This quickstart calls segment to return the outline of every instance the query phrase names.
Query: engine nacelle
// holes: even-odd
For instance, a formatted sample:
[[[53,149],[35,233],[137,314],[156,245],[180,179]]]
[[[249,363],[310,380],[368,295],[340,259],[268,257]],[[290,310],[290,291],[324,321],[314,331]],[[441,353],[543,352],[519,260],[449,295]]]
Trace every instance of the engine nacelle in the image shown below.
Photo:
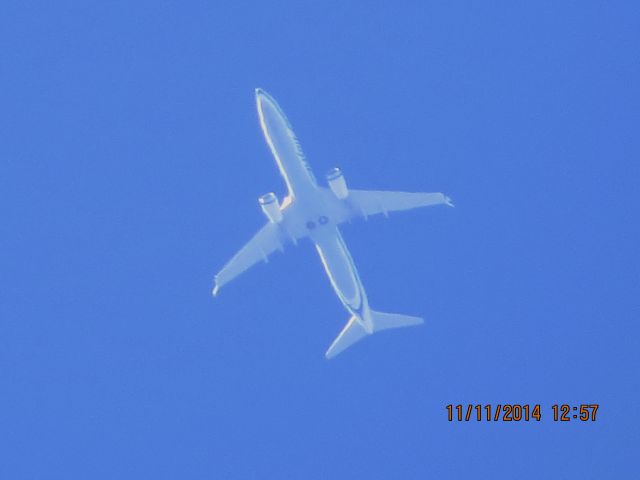
[[[339,199],[345,199],[348,195],[348,189],[343,175],[340,169],[336,167],[330,170],[326,175],[326,179],[331,190],[335,196]]]
[[[279,203],[275,193],[271,192],[261,196],[258,200],[262,210],[265,215],[271,223],[278,223],[282,221],[283,217],[282,213],[280,209]]]

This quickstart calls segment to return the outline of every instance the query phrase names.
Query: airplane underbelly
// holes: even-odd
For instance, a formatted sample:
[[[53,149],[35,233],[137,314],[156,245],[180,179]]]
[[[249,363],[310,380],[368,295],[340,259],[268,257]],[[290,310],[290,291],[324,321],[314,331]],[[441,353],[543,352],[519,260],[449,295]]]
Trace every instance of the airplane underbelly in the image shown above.
[[[349,253],[337,228],[334,234],[325,238],[315,244],[321,259],[324,267],[334,289],[341,300],[352,313],[357,314],[362,309],[365,299],[358,276]]]
[[[316,181],[304,156],[303,152],[287,118],[274,100],[263,91],[259,91],[256,95],[257,103],[261,126],[267,142],[278,165],[279,170],[285,181],[290,193],[298,194],[300,190],[305,190],[316,186]]]

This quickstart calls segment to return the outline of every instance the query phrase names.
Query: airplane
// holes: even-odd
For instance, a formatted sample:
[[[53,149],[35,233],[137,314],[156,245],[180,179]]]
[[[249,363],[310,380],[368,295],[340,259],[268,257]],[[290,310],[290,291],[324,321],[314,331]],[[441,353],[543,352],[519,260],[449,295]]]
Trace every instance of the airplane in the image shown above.
[[[381,330],[422,324],[424,319],[413,316],[379,312],[370,308],[366,294],[351,256],[340,233],[339,225],[356,218],[382,214],[386,216],[391,212],[443,204],[453,206],[450,198],[441,193],[416,193],[349,189],[340,168],[333,168],[326,175],[328,188],[319,186],[288,120],[276,101],[265,91],[259,88],[254,91],[261,129],[289,192],[280,204],[274,192],[259,197],[258,202],[268,221],[253,237],[216,275],[212,294],[216,297],[221,287],[261,260],[268,261],[268,257],[277,250],[283,251],[285,244],[294,244],[307,237],[314,243],[335,293],[351,316],[346,325],[325,353],[326,358],[332,358],[363,338]]]

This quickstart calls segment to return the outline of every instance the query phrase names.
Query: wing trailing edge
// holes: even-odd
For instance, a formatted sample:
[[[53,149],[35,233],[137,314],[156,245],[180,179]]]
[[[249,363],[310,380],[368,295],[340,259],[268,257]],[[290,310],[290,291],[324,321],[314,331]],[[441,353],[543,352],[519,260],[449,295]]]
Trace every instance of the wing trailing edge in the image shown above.
[[[215,277],[215,285],[212,291],[213,296],[217,295],[221,287],[232,280],[257,263],[261,261],[268,262],[269,256],[277,250],[283,251],[284,245],[292,239],[279,224],[269,222],[262,227],[226,264]]]
[[[366,217],[382,213],[386,216],[391,212],[407,210],[424,207],[439,205],[447,205],[453,207],[453,204],[450,198],[441,193],[405,192],[386,191],[350,190],[348,200],[356,210]]]

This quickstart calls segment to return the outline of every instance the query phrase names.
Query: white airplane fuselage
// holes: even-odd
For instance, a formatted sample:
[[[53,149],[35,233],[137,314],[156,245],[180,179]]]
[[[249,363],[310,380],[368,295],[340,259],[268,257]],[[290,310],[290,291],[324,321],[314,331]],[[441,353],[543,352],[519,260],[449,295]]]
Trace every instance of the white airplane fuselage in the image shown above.
[[[304,229],[315,245],[332,286],[343,305],[356,319],[368,333],[372,333],[373,329],[367,296],[355,266],[337,225],[330,212],[335,211],[338,199],[324,189],[319,188],[315,178],[297,143],[290,143],[287,130],[291,129],[286,117],[277,104],[266,92],[259,89],[256,92],[256,101],[262,127],[265,132],[269,132],[269,143],[280,172],[289,190],[289,197],[283,203],[283,209],[287,209],[288,213],[284,229],[293,232],[299,232]],[[287,153],[287,149],[295,150]]]
[[[296,244],[299,239],[309,238],[314,243],[335,293],[351,316],[342,330],[325,353],[326,358],[333,358],[355,343],[375,332],[423,324],[422,317],[376,311],[370,307],[356,268],[339,230],[339,225],[357,218],[438,205],[452,205],[450,198],[440,193],[348,189],[340,168],[334,168],[326,174],[328,188],[319,186],[306,160],[295,135],[285,115],[273,98],[261,89],[256,89],[256,100],[261,129],[289,192],[280,204],[274,192],[262,195],[258,201],[268,221],[224,266],[216,275],[212,294],[216,296],[220,288],[261,260],[267,261],[269,255],[290,243]]]

